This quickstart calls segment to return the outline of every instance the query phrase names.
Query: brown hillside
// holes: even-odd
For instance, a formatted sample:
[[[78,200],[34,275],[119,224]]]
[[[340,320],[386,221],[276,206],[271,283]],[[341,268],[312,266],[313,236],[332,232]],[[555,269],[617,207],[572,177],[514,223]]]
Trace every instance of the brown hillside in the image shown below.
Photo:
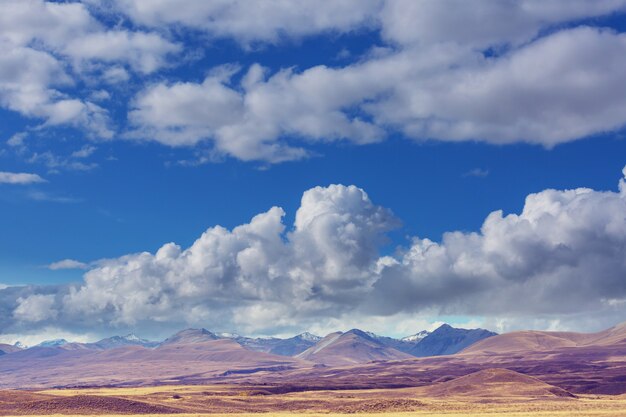
[[[564,348],[585,347],[590,347],[594,346],[603,347],[619,345],[626,345],[626,322],[609,329],[595,333],[558,332],[536,331],[520,331],[503,334],[480,341],[463,350],[460,354],[503,354],[515,352],[541,352],[552,351]]]
[[[453,397],[460,396],[465,397],[498,398],[517,397],[538,398],[575,397],[567,391],[544,382],[536,378],[506,369],[493,368],[480,371],[448,381],[420,388],[419,392],[431,397]]]
[[[344,333],[337,332],[328,335],[316,344],[297,356],[297,358],[317,363],[334,366],[340,366],[379,361],[414,359],[411,355],[401,352],[395,349],[384,345],[364,332],[355,329]]]

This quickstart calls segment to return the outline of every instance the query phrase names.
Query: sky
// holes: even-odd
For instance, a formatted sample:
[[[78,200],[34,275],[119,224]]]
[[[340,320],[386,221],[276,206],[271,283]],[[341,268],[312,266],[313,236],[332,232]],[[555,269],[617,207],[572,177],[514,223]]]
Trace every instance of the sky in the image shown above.
[[[384,335],[403,336],[447,322],[464,327],[478,326],[501,332],[522,329],[598,331],[626,320],[626,4],[626,0],[521,0],[513,1],[409,0],[259,1],[90,0],[76,1],[0,0],[0,342],[36,342],[58,337],[81,341],[130,332],[157,339],[189,326],[250,335],[292,335],[306,330],[319,334],[359,327]]]

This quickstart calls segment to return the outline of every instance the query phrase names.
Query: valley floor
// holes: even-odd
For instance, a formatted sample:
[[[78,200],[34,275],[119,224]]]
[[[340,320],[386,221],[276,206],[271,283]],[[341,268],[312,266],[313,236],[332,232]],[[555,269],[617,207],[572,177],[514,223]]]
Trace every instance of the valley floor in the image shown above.
[[[585,395],[574,398],[550,397],[540,398],[531,396],[509,395],[504,385],[502,392],[471,396],[428,397],[421,388],[361,390],[313,391],[282,393],[271,393],[271,387],[210,385],[212,386],[171,386],[124,388],[73,389],[35,391],[0,391],[0,415],[8,416],[105,415],[153,415],[178,417],[210,415],[211,417],[257,415],[261,413],[268,417],[285,417],[293,415],[320,416],[328,417],[359,414],[366,414],[371,417],[380,416],[493,416],[500,415],[524,417],[581,416],[626,416],[626,396],[607,396]]]

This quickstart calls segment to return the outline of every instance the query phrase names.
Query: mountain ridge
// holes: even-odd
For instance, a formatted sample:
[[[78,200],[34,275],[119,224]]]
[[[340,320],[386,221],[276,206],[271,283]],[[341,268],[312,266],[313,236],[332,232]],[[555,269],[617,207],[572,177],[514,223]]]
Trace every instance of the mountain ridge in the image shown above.
[[[535,339],[539,332],[527,331],[488,337],[460,353],[433,357],[414,357],[383,344],[384,338],[360,329],[331,333],[301,354],[290,357],[249,350],[230,338],[221,338],[205,329],[186,329],[168,338],[170,342],[154,347],[129,345],[108,349],[97,349],[71,342],[58,346],[36,346],[0,356],[0,388],[20,388],[121,385],[128,386],[170,384],[210,384],[215,383],[290,384],[291,389],[370,388],[400,386],[417,386],[441,382],[489,368],[505,369],[537,378],[573,393],[600,393],[619,394],[626,393],[623,377],[626,373],[626,326],[620,325],[597,333],[543,332],[552,338],[567,341],[563,346],[546,345],[539,350],[525,342]],[[513,378],[512,383],[533,382],[505,371],[494,371],[474,376],[468,380],[488,384],[503,378]],[[447,334],[466,333],[472,331],[445,326],[433,334]],[[498,351],[493,348],[505,346]]]
[[[30,352],[34,355],[36,350],[38,355],[51,355],[58,350],[104,350],[115,349],[126,346],[139,346],[152,349],[169,344],[190,344],[216,340],[230,340],[234,341],[247,350],[283,356],[294,357],[313,347],[329,336],[323,338],[308,332],[304,332],[288,338],[268,337],[252,337],[242,336],[236,333],[223,333],[213,332],[203,328],[188,328],[179,331],[160,341],[153,341],[141,338],[134,333],[130,333],[124,336],[117,335],[101,339],[95,342],[82,343],[69,341],[65,339],[55,339],[47,340],[29,348],[21,348],[10,345],[0,345],[0,354],[10,354],[24,350],[35,349]],[[340,334],[353,335],[370,344],[370,348],[376,347],[381,352],[385,351],[381,347],[392,349],[387,355],[383,353],[370,355],[372,359],[389,357],[402,357],[396,351],[414,356],[425,356],[423,352],[418,355],[414,353],[417,346],[423,343],[427,345],[429,341],[444,329],[465,332],[474,330],[455,329],[447,324],[432,332],[424,330],[403,338],[396,338],[381,336],[371,332],[355,328],[344,332],[336,332]],[[449,349],[446,351],[432,353],[443,354],[456,353],[457,349]]]
[[[392,347],[387,346],[376,338],[373,334],[357,329],[352,329],[344,333],[340,332],[331,333],[310,348],[295,357],[320,364],[336,366],[348,365],[358,363],[364,363],[372,361],[411,359],[411,356]]]

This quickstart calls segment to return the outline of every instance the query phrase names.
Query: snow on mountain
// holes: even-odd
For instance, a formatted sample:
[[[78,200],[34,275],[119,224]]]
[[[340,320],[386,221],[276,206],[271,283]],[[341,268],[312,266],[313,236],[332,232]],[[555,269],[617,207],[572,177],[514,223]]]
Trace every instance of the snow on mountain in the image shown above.
[[[316,343],[322,339],[320,336],[315,335],[308,332],[304,332],[296,336],[297,337],[303,340],[304,340]]]
[[[42,347],[58,347],[69,344],[69,342],[65,339],[54,339],[50,340],[47,340],[42,342],[35,346]]]
[[[415,334],[401,338],[400,340],[406,342],[417,342],[423,339],[431,333],[431,332],[424,330]]]
[[[217,336],[221,338],[236,339],[241,337],[240,335],[236,333],[224,332],[219,332],[221,333],[216,333]]]
[[[251,338],[239,336],[233,339],[242,346],[249,350],[274,354],[284,356],[294,356],[304,351],[312,346],[320,340],[320,337],[307,332],[303,333],[287,339],[283,339],[271,337],[259,338]]]
[[[19,349],[26,349],[29,347],[21,343],[23,342],[17,341],[13,346]]]
[[[180,331],[167,339],[160,344],[163,345],[171,344],[190,343],[195,343],[221,339],[219,336],[203,328],[201,329],[193,329],[191,328]]]
[[[285,356],[297,356],[308,350],[307,354],[315,356],[340,339],[359,343],[362,347],[353,353],[360,358],[399,357],[400,352],[419,357],[453,354],[478,341],[496,334],[482,329],[457,329],[447,325],[443,325],[433,332],[424,330],[412,335],[399,339],[383,336],[367,331],[353,329],[344,333],[338,332],[329,334],[324,339],[307,331],[287,339],[272,337],[245,337],[233,332],[214,333],[205,329],[184,329],[160,343],[143,339],[133,333],[123,336],[114,336],[91,343],[71,343],[64,339],[55,339],[41,342],[36,348],[55,348],[65,350],[105,350],[129,346],[141,346],[149,348],[171,344],[192,344],[223,339],[232,340],[247,350]],[[344,349],[345,345],[341,350],[341,355],[333,354],[338,357],[343,357],[342,361],[346,361],[352,349]],[[25,346],[18,342],[10,348],[17,350],[24,350]],[[394,349],[388,352],[381,347]]]
[[[129,334],[125,336],[114,336],[106,338],[94,343],[90,343],[86,344],[86,346],[104,350],[116,348],[126,346],[136,346],[151,347],[155,347],[160,343],[143,339],[134,334]]]
[[[340,332],[331,333],[310,348],[296,356],[306,360],[327,365],[346,365],[360,363],[365,363],[377,360],[399,360],[411,358],[408,354],[402,352],[386,344],[382,340],[387,338],[380,337],[370,332],[366,332],[358,329],[353,329],[344,333]]]

